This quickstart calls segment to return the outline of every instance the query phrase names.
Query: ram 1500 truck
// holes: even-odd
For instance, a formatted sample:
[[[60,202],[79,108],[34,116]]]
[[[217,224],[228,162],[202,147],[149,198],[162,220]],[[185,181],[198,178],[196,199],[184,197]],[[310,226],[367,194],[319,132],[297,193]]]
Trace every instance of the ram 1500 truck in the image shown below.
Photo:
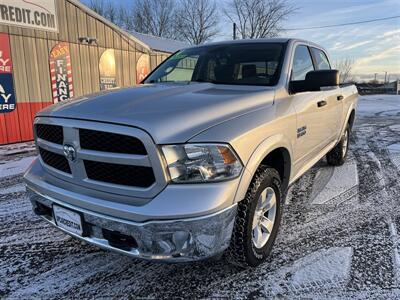
[[[56,104],[38,113],[34,121],[35,140],[39,154],[24,176],[29,196],[35,213],[64,232],[89,243],[135,257],[153,260],[176,262],[191,261],[220,256],[223,252],[230,261],[243,266],[255,266],[263,262],[271,250],[279,228],[286,191],[299,177],[325,156],[328,164],[335,166],[343,164],[347,156],[349,139],[354,120],[358,95],[355,86],[339,87],[338,70],[332,70],[327,53],[323,48],[311,42],[294,39],[256,39],[214,43],[181,50],[172,55],[150,74],[139,86],[112,90]]]

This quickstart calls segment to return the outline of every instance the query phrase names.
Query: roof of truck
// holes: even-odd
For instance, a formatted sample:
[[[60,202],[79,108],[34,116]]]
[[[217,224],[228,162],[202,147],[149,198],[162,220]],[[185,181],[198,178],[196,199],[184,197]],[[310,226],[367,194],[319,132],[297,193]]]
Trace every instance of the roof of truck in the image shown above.
[[[231,40],[215,42],[208,43],[201,45],[196,46],[188,47],[187,48],[207,46],[222,45],[238,44],[249,43],[286,43],[290,41],[295,42],[302,42],[307,44],[312,45],[318,48],[324,49],[323,47],[317,44],[310,41],[305,40],[296,38],[259,38],[255,39],[243,39]]]

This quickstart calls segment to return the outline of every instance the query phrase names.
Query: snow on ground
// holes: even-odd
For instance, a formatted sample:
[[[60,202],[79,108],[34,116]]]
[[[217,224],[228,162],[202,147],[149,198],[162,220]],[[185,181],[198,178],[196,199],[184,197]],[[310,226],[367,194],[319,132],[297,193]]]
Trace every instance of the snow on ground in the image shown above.
[[[249,299],[270,298],[341,298],[400,299],[400,100],[400,96],[377,95],[361,97],[347,163],[340,167],[329,167],[323,159],[310,170],[290,189],[284,210],[282,225],[277,241],[267,262],[255,269],[241,269],[230,266],[225,260],[176,265],[155,263],[137,260],[117,254],[103,251],[75,240],[46,224],[32,213],[22,182],[22,174],[33,158],[34,152],[31,143],[0,147],[0,298],[19,299],[42,298],[50,299],[63,298],[79,299],[84,298],[196,298],[220,297]]]

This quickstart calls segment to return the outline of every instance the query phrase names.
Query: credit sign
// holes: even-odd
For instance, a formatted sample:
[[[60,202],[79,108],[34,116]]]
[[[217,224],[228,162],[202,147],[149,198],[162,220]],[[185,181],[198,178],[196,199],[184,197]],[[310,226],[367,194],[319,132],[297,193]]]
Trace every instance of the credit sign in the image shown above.
[[[4,33],[0,33],[0,113],[7,113],[13,111],[16,107],[16,101],[13,81],[12,66],[12,61],[10,53],[10,47],[9,38],[8,34]]]
[[[58,32],[58,27],[55,0],[0,0],[0,23],[4,24],[48,31]]]

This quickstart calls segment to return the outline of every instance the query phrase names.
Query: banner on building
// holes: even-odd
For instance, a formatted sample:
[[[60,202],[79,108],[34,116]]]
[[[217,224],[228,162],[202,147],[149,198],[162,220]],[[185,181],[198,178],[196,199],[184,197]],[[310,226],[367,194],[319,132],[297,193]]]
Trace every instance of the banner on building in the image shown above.
[[[74,97],[73,80],[71,64],[70,53],[68,43],[62,42],[54,46],[50,53],[50,72],[52,88],[53,102],[56,103]]]
[[[108,50],[104,51],[100,58],[99,62],[100,84],[100,90],[105,90],[117,87],[116,76],[116,66],[114,50],[112,49],[106,49]]]
[[[145,54],[142,54],[139,59],[137,63],[136,72],[136,82],[137,84],[141,83],[144,78],[149,74],[150,70],[150,60],[149,55]]]
[[[14,88],[13,77],[12,71],[13,71],[11,55],[9,38],[8,34],[4,33],[0,33],[0,113],[5,113],[12,112],[16,107],[16,100]]]
[[[29,28],[48,31],[58,32],[58,26],[55,2],[55,0],[0,0],[0,24],[4,24],[9,25]]]

